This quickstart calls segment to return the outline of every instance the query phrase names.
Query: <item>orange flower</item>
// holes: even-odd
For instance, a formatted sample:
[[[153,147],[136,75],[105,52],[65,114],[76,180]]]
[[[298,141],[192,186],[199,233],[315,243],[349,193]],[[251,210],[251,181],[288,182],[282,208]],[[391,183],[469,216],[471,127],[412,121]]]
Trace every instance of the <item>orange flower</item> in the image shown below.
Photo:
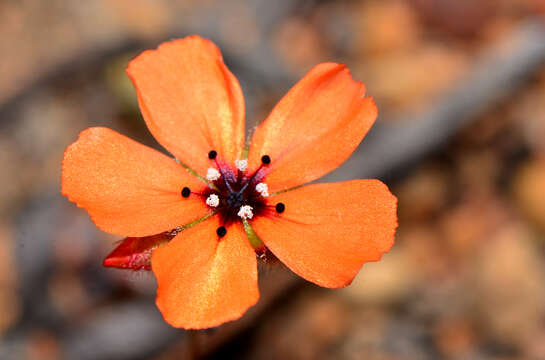
[[[149,130],[178,161],[107,128],[90,128],[81,133],[79,139],[67,148],[63,159],[62,193],[89,213],[95,224],[104,231],[129,237],[105,259],[105,266],[145,269],[151,267],[158,281],[157,304],[168,324],[189,329],[209,328],[238,318],[259,299],[256,254],[271,252],[298,275],[322,287],[339,288],[348,285],[365,262],[379,260],[392,246],[397,225],[396,199],[384,184],[376,180],[362,180],[301,186],[335,169],[347,159],[375,121],[377,112],[373,99],[364,96],[365,85],[352,79],[345,65],[330,63],[319,64],[291,89],[254,133],[245,160],[244,141],[244,101],[238,81],[227,68],[217,47],[209,41],[195,36],[161,44],[157,50],[147,50],[130,62],[127,71],[137,90],[139,105]]]

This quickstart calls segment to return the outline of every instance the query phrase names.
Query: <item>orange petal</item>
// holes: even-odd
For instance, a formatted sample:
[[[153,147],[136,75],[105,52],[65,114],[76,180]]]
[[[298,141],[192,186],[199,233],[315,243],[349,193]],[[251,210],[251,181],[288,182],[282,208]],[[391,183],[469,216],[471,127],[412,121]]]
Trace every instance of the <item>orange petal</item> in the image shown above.
[[[257,269],[256,256],[240,224],[234,224],[227,229],[227,234],[222,238],[218,238],[216,230],[220,224],[216,216],[184,231],[173,239],[170,243],[155,250],[152,256],[152,269],[158,282],[156,303],[166,321],[173,326],[188,329],[199,329],[217,326],[225,322],[240,318],[247,309],[255,304],[259,297],[257,282]]]
[[[181,197],[182,187],[188,187],[193,191],[200,192],[206,185],[170,158],[159,152],[136,142],[110,129],[97,127],[87,129],[81,133],[77,141],[68,147],[64,155],[62,168],[62,193],[79,206],[87,210],[97,226],[107,232],[125,236],[147,236],[160,233],[188,223],[205,215],[209,211],[201,197],[193,194],[186,198]]]
[[[332,63],[323,63],[315,67],[282,98],[265,121],[257,129],[252,139],[249,154],[249,169],[254,170],[259,166],[262,155],[269,155],[272,160],[266,180],[272,191],[279,191],[312,181],[335,169],[348,158],[361,141],[376,119],[377,110],[372,98],[364,98],[365,86],[360,82],[354,81],[345,65]]]
[[[106,257],[103,263],[105,267],[112,267],[121,269],[144,270],[151,270],[151,254],[154,249],[169,242],[173,237],[169,232],[159,234],[145,237],[128,237],[122,240],[118,246]]]
[[[210,150],[216,150],[219,155],[218,159],[228,162],[232,165],[236,159],[240,159],[244,143],[244,99],[239,83],[223,62],[219,49],[211,42],[197,36],[191,36],[178,40],[164,43],[155,50],[145,51],[130,62],[127,72],[136,88],[141,111],[149,129],[158,141],[178,159],[202,175],[206,174],[207,168],[211,166],[207,155]]]
[[[397,201],[384,184],[377,180],[354,180],[346,182],[310,185],[268,198],[272,205],[281,202],[285,204],[285,212],[267,217],[259,217],[252,221],[252,227],[268,248],[286,265],[293,271],[307,280],[324,287],[335,288],[348,286],[365,262],[376,261],[392,247],[397,224],[396,207]]]

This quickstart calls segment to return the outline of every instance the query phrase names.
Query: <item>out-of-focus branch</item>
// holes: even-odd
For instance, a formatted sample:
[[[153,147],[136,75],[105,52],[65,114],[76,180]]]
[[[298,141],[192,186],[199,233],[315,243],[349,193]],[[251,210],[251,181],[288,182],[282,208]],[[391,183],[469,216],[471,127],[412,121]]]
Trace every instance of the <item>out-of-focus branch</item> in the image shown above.
[[[477,115],[493,106],[507,96],[514,93],[527,77],[545,63],[545,19],[538,18],[524,23],[505,40],[484,51],[480,59],[469,72],[465,78],[435,101],[430,103],[429,107],[413,117],[396,121],[380,121],[375,125],[354,154],[336,173],[326,179],[335,180],[353,178],[367,178],[380,177],[407,168],[440,146],[461,128],[473,120]]]

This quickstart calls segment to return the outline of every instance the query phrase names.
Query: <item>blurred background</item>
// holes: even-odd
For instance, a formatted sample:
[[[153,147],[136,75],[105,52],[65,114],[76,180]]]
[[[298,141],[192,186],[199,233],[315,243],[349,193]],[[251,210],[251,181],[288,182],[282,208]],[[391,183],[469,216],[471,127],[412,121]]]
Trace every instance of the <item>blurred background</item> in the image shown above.
[[[0,0],[0,162],[0,359],[183,359],[204,358],[279,359],[545,359],[545,25],[543,0],[429,0],[301,1],[125,0],[63,1]],[[241,82],[246,99],[248,129],[263,120],[274,104],[311,66],[324,61],[346,62],[356,79],[363,81],[380,108],[378,122],[352,158],[325,181],[359,178],[381,178],[399,198],[399,228],[395,247],[380,262],[366,264],[351,286],[334,291],[319,288],[295,277],[280,264],[260,267],[262,300],[240,320],[208,331],[183,331],[166,326],[154,304],[155,286],[152,274],[101,268],[103,259],[120,239],[97,230],[86,213],[60,195],[60,167],[63,151],[87,126],[107,126],[153,147],[160,148],[148,132],[137,108],[135,93],[124,70],[131,57],[166,40],[196,33],[214,40],[222,50],[227,64]]]

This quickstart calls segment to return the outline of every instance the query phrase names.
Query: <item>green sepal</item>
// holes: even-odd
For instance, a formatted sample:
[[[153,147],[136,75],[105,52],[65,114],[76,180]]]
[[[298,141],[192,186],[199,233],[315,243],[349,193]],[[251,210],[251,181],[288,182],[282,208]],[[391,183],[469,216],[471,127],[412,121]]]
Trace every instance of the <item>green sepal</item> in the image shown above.
[[[254,249],[260,249],[264,247],[263,243],[259,237],[254,231],[246,219],[242,219],[244,229],[250,243]]]

